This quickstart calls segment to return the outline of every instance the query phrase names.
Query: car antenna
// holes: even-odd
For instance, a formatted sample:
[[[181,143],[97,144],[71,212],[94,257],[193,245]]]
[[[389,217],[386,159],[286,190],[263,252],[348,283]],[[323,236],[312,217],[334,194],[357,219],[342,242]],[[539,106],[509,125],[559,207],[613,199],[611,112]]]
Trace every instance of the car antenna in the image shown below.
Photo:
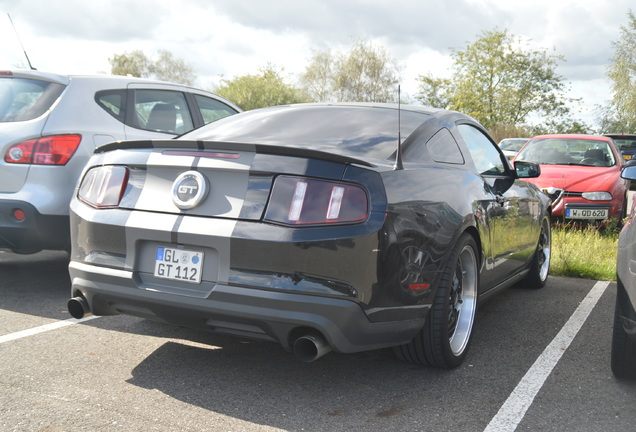
[[[24,54],[28,63],[30,69],[33,70],[37,70],[32,65],[26,52],[23,45],[16,28],[9,13],[7,13],[9,19],[15,32]]]
[[[398,83],[398,139],[396,155],[396,161],[394,166],[394,170],[402,170],[403,168],[402,154],[401,141],[401,89]]]

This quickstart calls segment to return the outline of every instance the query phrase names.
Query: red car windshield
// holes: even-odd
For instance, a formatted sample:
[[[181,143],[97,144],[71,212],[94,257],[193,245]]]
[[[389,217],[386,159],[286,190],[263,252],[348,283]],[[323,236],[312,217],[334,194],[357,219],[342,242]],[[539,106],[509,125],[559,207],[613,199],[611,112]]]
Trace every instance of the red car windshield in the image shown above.
[[[616,159],[608,143],[604,141],[572,138],[548,138],[544,139],[531,140],[518,155],[515,159],[524,161],[550,165],[574,165],[604,167],[616,166]]]

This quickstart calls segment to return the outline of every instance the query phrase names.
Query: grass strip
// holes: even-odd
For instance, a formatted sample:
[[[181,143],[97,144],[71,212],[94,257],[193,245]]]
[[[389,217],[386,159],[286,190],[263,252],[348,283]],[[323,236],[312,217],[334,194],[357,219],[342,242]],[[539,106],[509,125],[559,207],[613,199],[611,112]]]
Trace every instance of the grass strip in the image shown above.
[[[552,226],[552,258],[550,270],[550,275],[612,281],[616,279],[616,263],[617,257],[619,229],[615,226],[605,227],[589,226],[581,227],[557,224]]]

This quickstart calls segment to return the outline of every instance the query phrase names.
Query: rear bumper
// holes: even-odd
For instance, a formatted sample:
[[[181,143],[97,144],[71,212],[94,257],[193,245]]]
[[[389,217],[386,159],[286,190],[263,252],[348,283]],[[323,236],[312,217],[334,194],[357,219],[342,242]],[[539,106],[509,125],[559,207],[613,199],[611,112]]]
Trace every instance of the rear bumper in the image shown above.
[[[310,332],[320,331],[335,352],[349,353],[382,348],[408,343],[424,325],[424,318],[376,323],[372,323],[359,305],[351,300],[295,293],[272,291],[222,284],[217,284],[205,298],[168,293],[139,287],[132,272],[72,261],[69,267],[72,284],[72,297],[81,296],[85,298],[93,314],[102,315],[127,314],[192,328],[278,342],[287,350],[291,350],[294,340]]]
[[[70,250],[70,240],[69,217],[62,215],[43,215],[33,206],[26,202],[14,200],[0,200],[0,249],[9,249],[16,252],[31,253],[45,249],[58,250]],[[22,221],[13,216],[16,209],[22,210],[25,216]]]

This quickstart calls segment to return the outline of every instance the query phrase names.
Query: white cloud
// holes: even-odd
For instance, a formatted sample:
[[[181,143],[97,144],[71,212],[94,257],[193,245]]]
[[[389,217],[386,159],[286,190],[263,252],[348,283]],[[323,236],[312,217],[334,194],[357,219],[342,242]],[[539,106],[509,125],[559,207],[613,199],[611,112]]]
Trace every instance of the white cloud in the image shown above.
[[[114,54],[140,49],[151,55],[164,48],[192,65],[199,76],[198,85],[208,88],[222,76],[226,78],[254,72],[269,63],[281,68],[291,77],[303,70],[313,50],[348,48],[355,39],[375,41],[383,45],[396,60],[405,67],[403,90],[412,96],[417,92],[416,76],[428,73],[438,76],[447,76],[450,65],[449,47],[462,48],[484,30],[507,29],[513,34],[532,39],[536,46],[564,56],[567,60],[558,70],[572,85],[571,97],[581,97],[589,107],[608,99],[609,85],[605,76],[605,69],[611,55],[611,42],[618,39],[620,26],[627,24],[627,13],[633,0],[613,0],[611,7],[595,0],[538,0],[523,3],[497,0],[314,0],[310,3],[293,0],[252,0],[230,1],[184,0],[177,2],[165,0],[0,0],[0,69],[26,64],[22,50],[6,15],[10,13],[32,62],[40,70],[64,73],[98,73],[110,70],[108,59]],[[591,121],[592,115],[587,112],[584,119]]]

